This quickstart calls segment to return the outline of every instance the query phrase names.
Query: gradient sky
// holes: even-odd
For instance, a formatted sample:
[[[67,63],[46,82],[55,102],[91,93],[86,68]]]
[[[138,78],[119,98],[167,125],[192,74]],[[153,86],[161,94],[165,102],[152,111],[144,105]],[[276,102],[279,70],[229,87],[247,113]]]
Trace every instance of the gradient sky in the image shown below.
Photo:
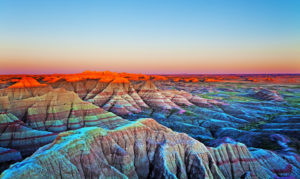
[[[300,0],[134,0],[79,1],[71,0],[50,0],[46,1],[36,0],[0,0],[0,74],[41,73],[73,73],[88,70],[108,70],[120,72],[149,73],[300,73]]]

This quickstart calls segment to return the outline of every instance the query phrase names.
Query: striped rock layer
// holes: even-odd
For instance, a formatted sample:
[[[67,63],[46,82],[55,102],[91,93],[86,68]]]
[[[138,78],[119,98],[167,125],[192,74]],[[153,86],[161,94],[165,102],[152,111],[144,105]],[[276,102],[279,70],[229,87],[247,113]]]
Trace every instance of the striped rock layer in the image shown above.
[[[134,113],[139,113],[144,109],[149,107],[157,109],[166,109],[181,108],[173,102],[170,98],[162,94],[162,92],[150,81],[143,81],[137,85],[132,85],[127,79],[119,77],[115,78],[111,77],[110,78],[106,77],[101,79],[98,81],[94,80],[83,81],[70,82],[64,81],[57,82],[51,85],[56,88],[57,87],[65,88],[65,89],[76,92],[81,98],[105,109],[106,110],[111,111],[118,115],[124,115]],[[181,96],[178,96],[178,105],[184,105],[179,102],[183,99]],[[176,101],[176,98],[173,99]]]
[[[32,153],[40,147],[51,142],[55,139],[56,135],[55,133],[44,131],[35,130],[28,127],[14,115],[9,113],[0,113],[0,147],[15,149],[19,151],[24,155],[27,155]],[[16,160],[20,159],[17,153],[11,153],[12,157],[16,157],[15,160]],[[3,160],[2,158],[1,156],[1,160]]]
[[[102,82],[100,81],[94,89],[86,96],[85,100],[87,100],[99,106],[103,107],[103,109],[114,112],[115,113],[120,115],[124,115],[132,113],[137,113],[141,112],[143,108],[148,108],[148,106],[140,97],[133,88],[128,80],[115,79],[107,83],[106,81]]]
[[[98,83],[98,80],[85,80],[70,82],[63,79],[61,79],[53,83],[48,83],[54,88],[63,88],[69,91],[72,91],[76,93],[81,99],[85,99],[85,98],[89,92],[90,92],[95,88]]]
[[[269,172],[273,169],[257,160],[243,144],[222,144],[215,148],[206,147],[198,141],[182,133],[177,133],[159,124],[152,119],[141,119],[113,130],[109,130],[97,127],[84,128],[73,131],[64,132],[59,135],[54,142],[39,149],[33,156],[13,165],[7,170],[2,173],[1,178],[30,178],[34,177],[55,178],[258,178],[265,179],[277,177],[273,172]]]
[[[105,128],[113,128],[128,122],[112,113],[106,111],[88,102],[83,101],[73,92],[60,88],[51,90],[51,91],[41,96],[34,97],[21,100],[15,100],[10,103],[10,107],[8,111],[9,112],[15,115],[25,123],[29,128],[40,130],[54,132],[60,132],[68,130],[77,129],[82,127],[95,126],[99,126]]]
[[[167,110],[175,108],[181,108],[177,105],[170,99],[163,95],[159,89],[149,80],[146,81],[143,81],[142,83],[135,85],[135,89],[138,93],[139,95],[144,101],[147,104],[151,107],[154,108],[165,109]]]
[[[32,97],[40,96],[52,90],[53,89],[49,86],[42,86],[40,87],[34,87],[16,88],[8,88],[0,89],[0,98],[2,97],[6,97],[10,100],[8,101],[19,100],[24,99]]]
[[[215,105],[221,106],[227,104],[220,101],[212,99],[207,99],[194,95],[183,90],[177,91],[179,90],[161,90],[162,94],[166,96],[167,98],[171,99],[171,101],[180,106],[187,106],[196,105],[200,107],[211,107]]]
[[[0,147],[0,163],[6,162],[13,161],[21,160],[22,158],[21,153],[14,149],[12,149]]]
[[[94,104],[108,111],[110,111],[118,115],[125,115],[133,113],[140,113],[142,110],[150,107],[156,109],[165,109],[169,110],[175,108],[181,108],[177,105],[192,105],[185,99],[179,95],[174,98],[173,93],[168,96],[163,94],[151,81],[143,81],[136,85],[132,85],[126,78],[116,77],[106,77],[99,80],[90,80],[70,82],[66,81],[59,81],[51,84],[52,87],[57,88],[64,88],[70,91],[73,91],[79,95],[79,97],[86,101],[92,102]]]
[[[51,143],[59,132],[91,126],[99,126],[103,128],[110,129],[129,123],[130,122],[110,112],[108,112],[88,102],[82,101],[75,93],[61,88],[55,89],[50,88],[51,90],[47,93],[43,95],[16,100],[9,100],[9,96],[4,96],[0,97],[0,147],[10,148],[0,153],[0,166],[1,164],[0,171],[7,167],[12,162],[20,159],[21,154],[24,157],[29,155],[36,151],[41,146]]]
[[[41,84],[36,80],[34,78],[28,77],[23,77],[21,80],[14,84],[8,87],[9,88],[0,89],[0,98],[3,97],[7,97],[9,101],[16,100],[25,99],[31,97],[39,96],[44,94],[52,90],[52,87],[47,85],[48,84]]]
[[[280,102],[285,100],[274,90],[272,90],[261,88],[263,89],[261,89],[254,94],[253,95],[254,97],[262,100],[271,101],[275,101]]]
[[[99,80],[93,80],[77,81],[71,82],[62,80],[55,83],[51,84],[52,87],[57,88],[64,88],[70,91],[73,91],[79,95],[79,97],[86,101],[92,102],[94,104],[108,111],[110,111],[118,115],[125,115],[133,113],[140,113],[144,109],[149,108],[163,110],[177,109],[181,109],[180,105],[181,106],[187,106],[196,105],[202,107],[210,107],[214,105],[223,105],[225,104],[216,100],[202,98],[184,91],[170,90],[161,90],[157,88],[153,82],[149,80],[137,82],[133,85],[125,78],[119,78],[107,77]]]
[[[277,153],[272,151],[261,149],[260,149],[255,148],[250,151],[251,153],[263,167],[268,169],[274,176],[283,177],[291,177],[300,178],[300,159],[299,155],[295,154],[291,154],[287,153],[288,154],[281,153]]]
[[[73,91],[78,94],[81,99],[91,102],[96,105],[105,109],[105,110],[113,112],[118,115],[124,115],[134,113],[138,113],[142,111],[142,109],[149,107],[140,97],[136,92],[128,80],[124,78],[118,77],[105,77],[98,80],[92,80],[76,81],[72,82],[61,80],[50,85],[55,88],[63,88],[70,91]]]
[[[14,149],[12,149],[0,147],[0,172],[1,172],[9,167],[11,164],[16,162],[17,161],[21,161],[23,158],[20,152]]]
[[[245,177],[245,179],[247,175],[251,178],[271,178],[272,174],[272,173],[262,167],[255,157],[253,157],[250,153],[248,149],[244,144],[240,143],[232,144],[226,143],[222,143],[222,144],[215,148],[209,148],[210,152],[212,155],[218,167],[221,171],[223,174],[225,178],[240,178]]]

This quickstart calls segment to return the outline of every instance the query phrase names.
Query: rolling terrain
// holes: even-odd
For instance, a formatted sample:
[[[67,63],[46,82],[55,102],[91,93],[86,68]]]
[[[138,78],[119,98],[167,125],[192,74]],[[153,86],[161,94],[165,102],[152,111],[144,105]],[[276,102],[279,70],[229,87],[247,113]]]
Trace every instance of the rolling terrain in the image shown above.
[[[47,178],[97,178],[105,177],[128,178],[277,178],[283,177],[300,178],[300,75],[153,75],[88,71],[78,74],[26,75],[0,75],[0,170],[3,171],[0,178],[26,178],[43,176]]]

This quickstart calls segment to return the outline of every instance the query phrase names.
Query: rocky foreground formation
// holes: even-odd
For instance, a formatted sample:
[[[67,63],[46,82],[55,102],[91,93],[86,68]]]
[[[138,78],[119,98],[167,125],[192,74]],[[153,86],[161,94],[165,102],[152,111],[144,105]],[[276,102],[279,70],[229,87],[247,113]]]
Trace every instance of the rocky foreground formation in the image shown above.
[[[54,132],[60,132],[68,130],[76,129],[87,126],[100,126],[106,128],[113,128],[122,124],[127,121],[112,113],[106,111],[90,103],[82,101],[76,93],[60,88],[52,90],[51,91],[43,95],[25,99],[12,101],[10,103],[10,107],[7,111],[15,115],[24,122],[29,127],[40,130]]]
[[[9,167],[9,165],[16,162],[21,160],[34,152],[40,147],[50,143],[56,138],[57,134],[55,133],[44,131],[35,130],[29,127],[27,127],[25,123],[17,118],[17,117],[10,113],[1,112],[0,115],[0,172]]]
[[[65,131],[91,126],[98,126],[107,129],[112,129],[128,123],[128,121],[110,112],[108,112],[88,102],[82,100],[73,92],[61,88],[53,89],[50,86],[45,94],[39,94],[31,93],[34,90],[41,92],[39,87],[34,86],[32,87],[8,88],[3,90],[11,89],[18,90],[7,94],[18,94],[25,91],[30,93],[25,93],[31,95],[17,95],[5,96],[0,96],[0,145],[1,149],[0,156],[0,165],[5,166],[14,161],[21,160],[34,152],[40,147],[50,143],[54,140],[58,133]],[[1,167],[0,170],[1,171],[6,167]]]
[[[32,153],[40,147],[51,142],[55,139],[56,135],[55,133],[44,131],[35,130],[28,127],[14,115],[9,113],[0,113],[0,147],[2,147],[14,149],[19,151],[24,155],[32,154]]]
[[[59,134],[54,142],[41,148],[30,157],[21,162],[15,164],[1,174],[1,178],[30,178],[34,177],[53,178],[155,178],[260,178],[264,179],[269,178],[275,178],[280,176],[293,177],[299,177],[299,166],[291,162],[278,156],[279,159],[290,166],[287,172],[282,172],[279,166],[286,167],[280,163],[275,163],[266,157],[252,154],[245,145],[240,143],[222,142],[215,148],[207,147],[198,141],[182,133],[177,133],[159,124],[154,119],[142,119],[127,125],[111,130],[95,127],[84,128]]]

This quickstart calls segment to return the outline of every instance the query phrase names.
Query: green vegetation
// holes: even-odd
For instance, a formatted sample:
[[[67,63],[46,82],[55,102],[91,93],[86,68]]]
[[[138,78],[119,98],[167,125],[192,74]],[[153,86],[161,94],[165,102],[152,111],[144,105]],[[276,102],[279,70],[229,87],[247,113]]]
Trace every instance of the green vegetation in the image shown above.
[[[174,108],[170,110],[169,111],[169,115],[166,116],[166,118],[168,118],[174,114],[175,113],[179,111],[179,109]]]
[[[288,103],[287,107],[288,106],[295,108],[296,109],[294,109],[287,111],[287,114],[294,115],[300,115],[300,92],[294,92],[296,93],[284,91],[279,91],[279,95],[280,93],[284,98],[284,100]]]
[[[196,94],[199,96],[206,99],[217,99],[221,100],[224,98],[220,97],[217,97],[213,95],[217,94],[219,93],[207,93],[205,94]]]
[[[256,122],[252,122],[248,124],[247,124],[244,126],[239,129],[241,130],[250,131],[252,129],[258,129],[261,127],[259,126],[268,122],[265,121],[260,121]]]
[[[215,99],[225,101],[231,101],[248,102],[253,102],[258,101],[260,100],[251,97],[245,96],[244,96],[239,92],[231,92],[225,91],[221,91],[219,92],[207,93],[203,94],[199,94],[197,95],[203,98],[210,99]],[[215,95],[222,94],[227,95],[225,96],[217,96]]]
[[[187,110],[183,113],[187,116],[197,117],[199,116],[195,113],[191,111]]]
[[[265,117],[267,119],[255,122],[253,122],[249,123],[244,126],[239,129],[242,130],[248,131],[252,129],[260,129],[260,125],[262,125],[270,122],[277,116],[283,114],[281,113],[278,113],[274,114],[266,114]]]

